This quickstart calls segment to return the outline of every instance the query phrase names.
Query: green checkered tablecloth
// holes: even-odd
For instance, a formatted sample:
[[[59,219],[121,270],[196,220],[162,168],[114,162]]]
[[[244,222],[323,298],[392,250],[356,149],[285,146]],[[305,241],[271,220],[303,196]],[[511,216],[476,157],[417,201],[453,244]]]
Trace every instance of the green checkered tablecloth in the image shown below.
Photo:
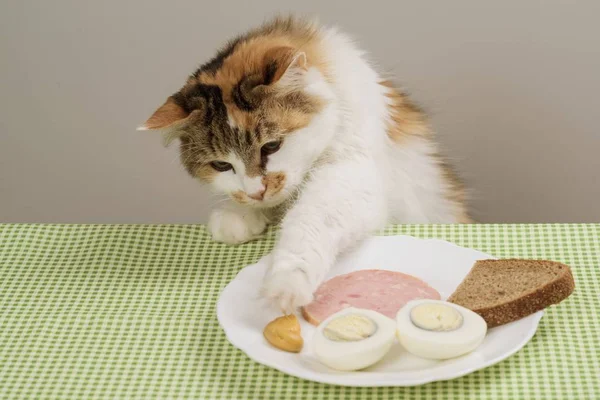
[[[577,286],[575,293],[564,303],[547,311],[534,338],[523,350],[499,364],[458,379],[408,388],[351,388],[319,384],[291,377],[253,362],[227,342],[216,318],[216,303],[220,292],[242,267],[257,260],[271,249],[276,233],[270,230],[265,239],[237,247],[213,243],[202,225],[0,225],[0,399],[17,399],[321,399],[600,399],[600,225],[573,224],[568,225],[407,225],[388,228],[383,234],[406,234],[426,238],[441,238],[502,257],[545,258],[564,262],[572,266]]]

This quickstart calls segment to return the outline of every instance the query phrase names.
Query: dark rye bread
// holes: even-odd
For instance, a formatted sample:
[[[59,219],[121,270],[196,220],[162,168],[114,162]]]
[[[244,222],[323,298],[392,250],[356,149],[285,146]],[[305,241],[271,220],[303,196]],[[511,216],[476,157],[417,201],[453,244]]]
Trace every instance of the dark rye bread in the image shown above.
[[[515,259],[502,259],[477,261],[467,276],[450,297],[448,301],[472,310],[482,316],[487,323],[489,328],[505,324],[520,319],[561,301],[568,297],[574,290],[575,284],[570,268],[566,265],[551,261]]]

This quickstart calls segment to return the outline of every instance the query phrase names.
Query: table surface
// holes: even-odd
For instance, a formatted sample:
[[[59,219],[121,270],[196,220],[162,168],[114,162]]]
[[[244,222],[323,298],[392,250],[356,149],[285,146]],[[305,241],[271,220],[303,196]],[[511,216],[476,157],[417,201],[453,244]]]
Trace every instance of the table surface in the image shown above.
[[[245,265],[253,263],[270,250],[277,232],[270,230],[264,239],[240,246],[228,246],[212,242],[204,226],[196,225],[0,225],[0,399],[7,399],[135,399],[305,399],[320,398],[343,399],[600,399],[600,224],[552,224],[548,225],[410,225],[390,227],[380,234],[405,234],[425,238],[440,238],[501,257],[542,258],[564,262],[572,266],[576,282],[576,291],[568,300],[547,310],[533,339],[521,351],[499,364],[458,379],[408,388],[352,388],[320,384],[295,378],[255,363],[228,342],[216,319],[216,302],[221,291]]]

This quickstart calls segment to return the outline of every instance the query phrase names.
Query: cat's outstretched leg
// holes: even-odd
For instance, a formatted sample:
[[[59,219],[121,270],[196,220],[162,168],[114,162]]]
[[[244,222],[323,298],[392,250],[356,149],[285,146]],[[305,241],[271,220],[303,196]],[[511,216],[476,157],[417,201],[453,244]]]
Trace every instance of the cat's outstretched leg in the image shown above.
[[[339,253],[358,241],[374,230],[381,228],[386,221],[386,209],[381,181],[378,177],[373,161],[365,157],[357,159],[341,161],[325,166],[314,172],[297,202],[287,214],[282,222],[280,238],[273,251],[271,260],[272,264],[265,277],[262,293],[284,312],[292,312],[298,307],[309,303],[313,297],[313,293],[322,281]]]
[[[208,228],[211,233],[214,240],[220,242],[231,244],[238,244],[247,242],[257,238],[265,229],[267,225],[267,219],[260,211],[241,207],[231,204],[226,207],[217,209],[212,212],[209,219]]]

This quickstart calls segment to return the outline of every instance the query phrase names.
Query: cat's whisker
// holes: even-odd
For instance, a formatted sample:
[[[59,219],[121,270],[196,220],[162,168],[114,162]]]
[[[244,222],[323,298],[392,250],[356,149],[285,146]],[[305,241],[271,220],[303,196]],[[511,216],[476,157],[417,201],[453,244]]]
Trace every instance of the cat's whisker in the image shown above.
[[[177,154],[174,157],[171,161],[171,163],[173,163],[178,159],[180,159],[183,164],[183,157],[190,153],[193,149],[189,148],[181,151]]]
[[[224,203],[230,200],[228,197],[226,198],[220,199],[216,201],[211,203],[211,207],[215,207],[216,206]]]
[[[188,161],[192,159],[197,157],[201,153],[198,151],[195,152],[193,151],[197,149],[189,148],[182,152],[180,156],[182,158],[181,163],[185,165]],[[185,158],[182,157],[186,154]]]

